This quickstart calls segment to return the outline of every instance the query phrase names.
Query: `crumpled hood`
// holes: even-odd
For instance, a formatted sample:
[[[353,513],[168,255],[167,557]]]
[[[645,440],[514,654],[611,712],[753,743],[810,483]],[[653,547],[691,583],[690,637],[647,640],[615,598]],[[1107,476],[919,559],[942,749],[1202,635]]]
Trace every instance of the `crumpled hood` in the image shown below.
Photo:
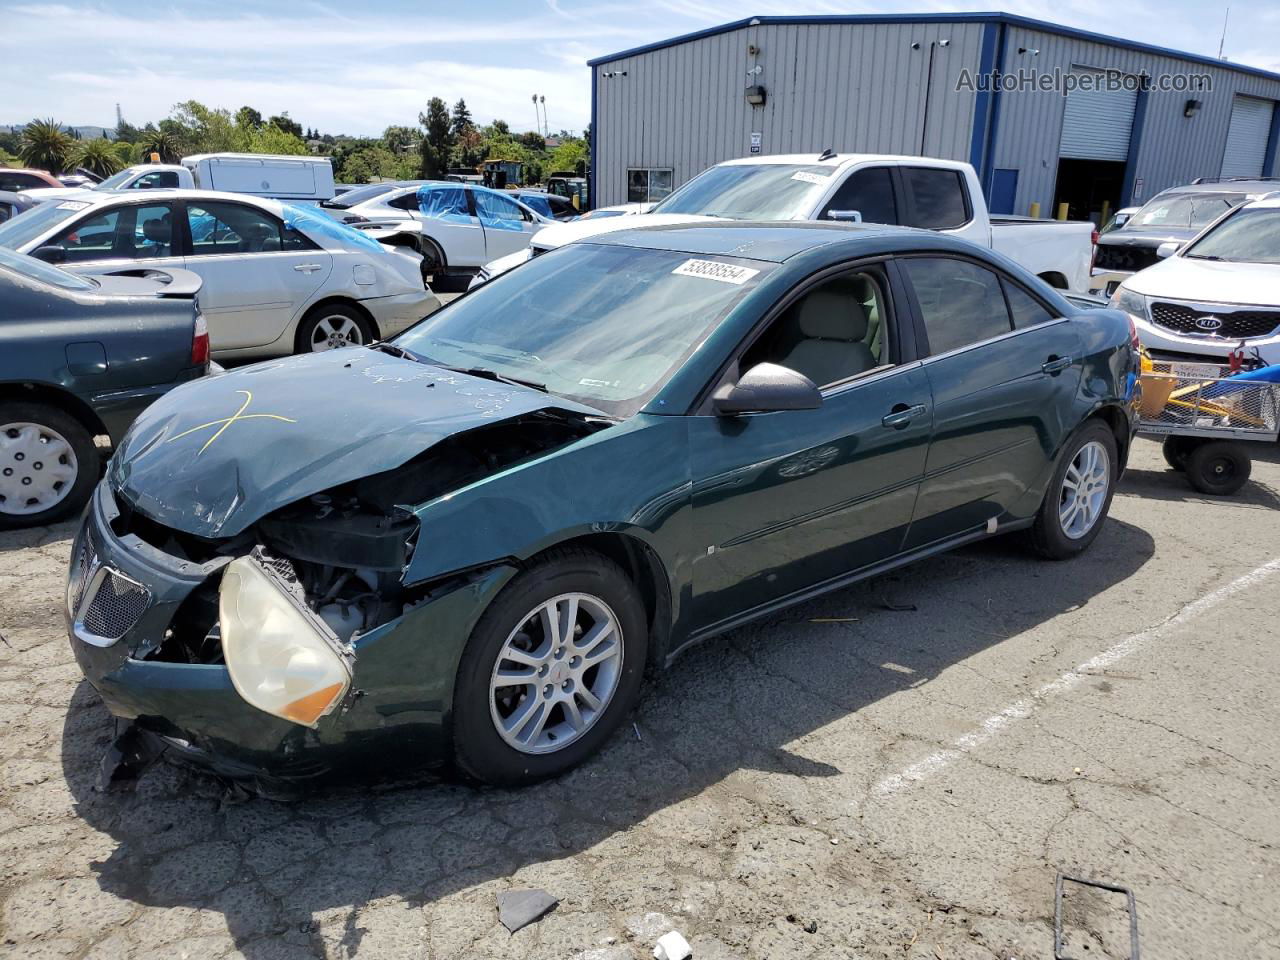
[[[1152,297],[1213,303],[1270,306],[1280,306],[1280,264],[1222,262],[1176,256],[1165,259],[1125,280],[1125,286],[1139,293]]]
[[[111,461],[110,482],[133,506],[162,525],[207,538],[231,537],[274,510],[331,487],[400,466],[444,438],[495,422],[551,407],[598,415],[598,411],[531,389],[472,377],[369,349],[346,349],[258,364],[199,380],[164,394],[138,418]]]

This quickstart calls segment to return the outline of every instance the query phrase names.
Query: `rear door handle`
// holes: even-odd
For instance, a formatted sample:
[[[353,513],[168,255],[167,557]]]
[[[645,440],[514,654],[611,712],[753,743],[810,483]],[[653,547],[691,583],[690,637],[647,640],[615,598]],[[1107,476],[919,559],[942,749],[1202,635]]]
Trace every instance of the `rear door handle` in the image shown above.
[[[312,272],[322,269],[322,264],[299,264],[294,266],[293,270],[300,272],[309,274]]]
[[[1044,373],[1051,375],[1056,375],[1068,367],[1072,364],[1072,359],[1068,356],[1062,358],[1055,355],[1049,357],[1047,361],[1043,363],[1041,368]]]
[[[928,412],[927,406],[922,404],[908,406],[904,404],[897,404],[891,412],[882,418],[882,425],[887,428],[901,429],[907,426],[916,418],[922,416]]]

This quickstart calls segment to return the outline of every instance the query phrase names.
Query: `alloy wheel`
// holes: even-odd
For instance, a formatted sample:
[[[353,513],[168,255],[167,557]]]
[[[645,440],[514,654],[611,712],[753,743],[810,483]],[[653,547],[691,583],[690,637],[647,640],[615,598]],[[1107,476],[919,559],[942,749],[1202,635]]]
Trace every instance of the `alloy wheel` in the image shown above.
[[[318,352],[352,346],[360,346],[364,344],[364,334],[358,323],[352,318],[342,314],[336,314],[320,318],[311,334],[311,351]]]
[[[505,743],[523,754],[545,754],[561,750],[584,735],[606,711],[617,690],[622,671],[624,650],[621,626],[614,613],[602,599],[585,593],[567,593],[551,598],[526,614],[507,638],[496,659],[490,682],[490,713],[497,732]]]
[[[1059,521],[1063,532],[1069,539],[1081,539],[1092,529],[1101,515],[1108,494],[1110,467],[1108,452],[1100,442],[1092,440],[1080,447],[1063,477],[1059,503]]]
[[[0,512],[12,515],[28,515],[45,512],[60,503],[74,488],[79,464],[70,443],[61,434],[45,425],[31,422],[14,422],[0,425]]]

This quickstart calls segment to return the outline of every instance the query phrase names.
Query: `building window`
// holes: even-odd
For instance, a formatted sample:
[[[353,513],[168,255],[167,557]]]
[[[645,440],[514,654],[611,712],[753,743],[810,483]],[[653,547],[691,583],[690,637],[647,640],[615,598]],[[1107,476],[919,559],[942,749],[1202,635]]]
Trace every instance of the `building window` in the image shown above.
[[[672,192],[673,172],[672,168],[628,168],[627,174],[628,192],[628,203],[652,203],[663,199]]]

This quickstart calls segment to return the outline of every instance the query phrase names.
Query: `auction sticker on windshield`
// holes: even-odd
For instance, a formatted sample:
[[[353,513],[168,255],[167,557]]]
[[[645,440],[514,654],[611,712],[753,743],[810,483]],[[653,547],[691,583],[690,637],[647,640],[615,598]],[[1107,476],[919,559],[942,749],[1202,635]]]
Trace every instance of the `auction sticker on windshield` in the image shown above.
[[[801,170],[793,174],[791,179],[812,184],[824,185],[829,182],[830,175],[825,175],[809,171]]]
[[[759,273],[759,270],[715,261],[696,259],[689,259],[673,270],[671,274],[686,276],[699,277],[739,285]]]

